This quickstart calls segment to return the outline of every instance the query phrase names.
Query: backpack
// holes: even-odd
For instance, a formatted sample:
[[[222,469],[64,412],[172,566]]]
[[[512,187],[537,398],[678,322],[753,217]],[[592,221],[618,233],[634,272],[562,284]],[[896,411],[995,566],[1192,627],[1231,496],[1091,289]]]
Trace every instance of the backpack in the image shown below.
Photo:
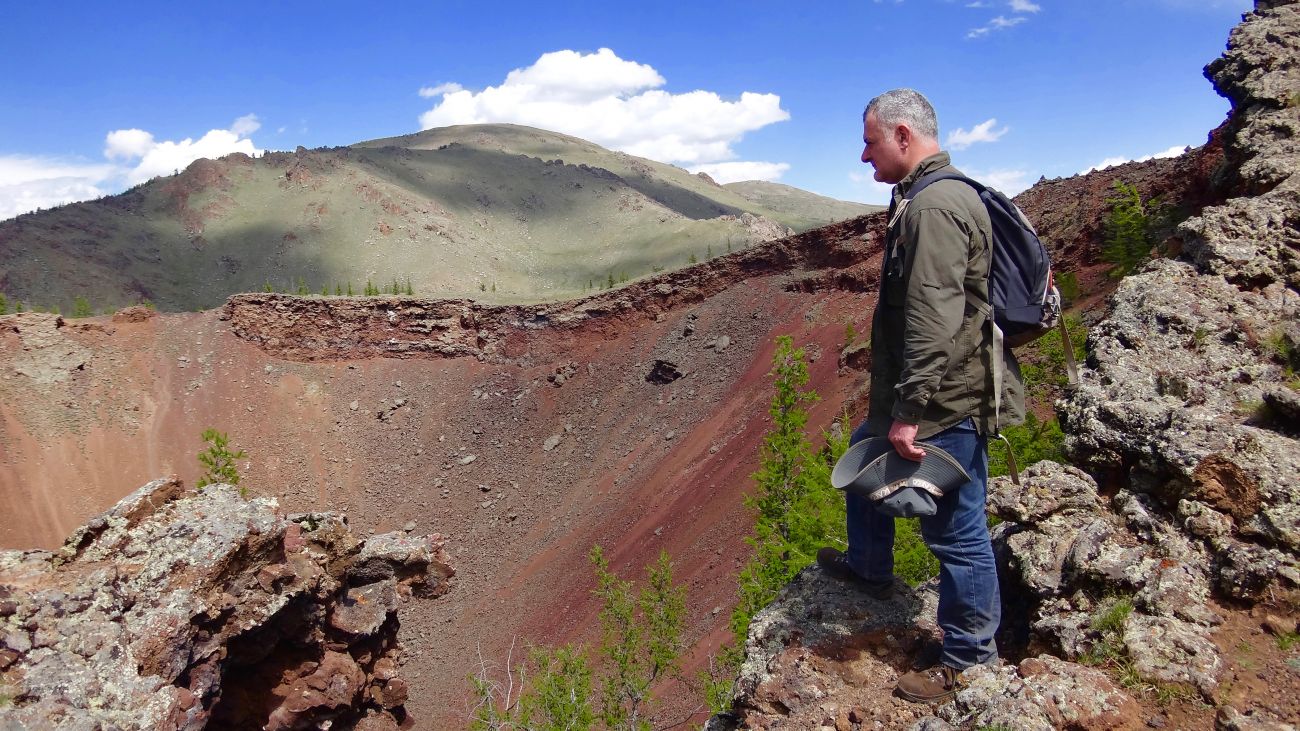
[[[947,179],[962,181],[976,190],[990,218],[993,236],[989,277],[989,302],[983,301],[968,291],[966,297],[968,302],[985,315],[993,331],[994,351],[1000,353],[1003,347],[1016,347],[1034,341],[1054,328],[1060,329],[1069,383],[1073,386],[1079,381],[1070,338],[1063,319],[1060,293],[1054,284],[1049,255],[1033,227],[1017,206],[1002,193],[964,176],[950,173],[934,173],[917,179],[904,198],[905,205],[929,185]],[[994,397],[994,435],[1006,445],[1009,470],[1014,484],[1020,485],[1019,472],[1011,444],[1000,432],[1003,358],[993,359]],[[902,205],[894,216],[901,216]]]
[[[1051,330],[1061,319],[1061,296],[1054,285],[1049,254],[1031,225],[1016,205],[1003,194],[967,177],[949,173],[935,173],[918,179],[904,198],[909,201],[930,185],[941,180],[959,180],[973,187],[978,193],[989,215],[993,231],[992,256],[989,277],[990,303],[976,302],[974,296],[968,293],[968,300],[987,315],[991,304],[993,322],[1001,332],[1004,345],[1014,348],[1032,342]]]

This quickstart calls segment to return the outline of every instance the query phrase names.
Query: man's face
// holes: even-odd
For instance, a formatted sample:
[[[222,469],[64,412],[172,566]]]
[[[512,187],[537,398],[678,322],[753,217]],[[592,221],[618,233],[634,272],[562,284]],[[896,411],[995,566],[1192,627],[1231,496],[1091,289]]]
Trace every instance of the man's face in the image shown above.
[[[861,158],[862,162],[871,164],[874,169],[874,179],[880,183],[897,184],[910,172],[905,161],[896,130],[883,128],[875,114],[871,113],[867,115],[864,125],[864,148]]]

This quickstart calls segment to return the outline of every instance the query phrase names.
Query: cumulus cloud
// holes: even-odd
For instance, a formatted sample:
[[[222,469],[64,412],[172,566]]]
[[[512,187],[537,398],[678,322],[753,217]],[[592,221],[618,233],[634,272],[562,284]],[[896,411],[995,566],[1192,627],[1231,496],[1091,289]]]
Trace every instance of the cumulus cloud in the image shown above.
[[[460,91],[463,87],[457,83],[452,82],[439,84],[431,87],[422,87],[418,92],[419,97],[430,98]]]
[[[954,150],[963,150],[977,143],[988,143],[995,142],[1008,132],[1009,128],[1004,126],[1000,129],[995,129],[997,118],[991,118],[969,129],[958,128],[952,131],[947,135],[946,146]]]
[[[972,178],[978,180],[988,186],[1000,191],[1011,198],[1032,186],[1031,176],[1036,179],[1029,171],[1018,169],[991,169],[987,170],[971,169],[967,172]]]
[[[260,129],[261,124],[256,115],[250,113],[236,119],[229,130],[239,137],[246,137]]]
[[[1028,0],[1010,0],[1008,3],[1014,13],[1038,13],[1042,7]]]
[[[990,20],[986,25],[970,30],[966,36],[969,39],[977,39],[988,35],[993,32],[1007,29],[1026,22],[1029,19],[1023,15],[1019,16],[1007,17],[999,15]]]
[[[717,182],[723,184],[734,182],[754,180],[769,181],[776,181],[790,168],[790,164],[756,161],[737,161],[706,164],[689,168],[689,172],[696,173],[704,172]]]
[[[248,130],[250,124],[246,117],[242,117],[229,129],[213,129],[197,139],[188,138],[178,141],[155,141],[149,133],[134,129],[110,132],[106,139],[106,156],[133,164],[125,173],[127,184],[136,184],[183,169],[196,160],[203,158],[213,159],[238,152],[254,156],[260,152],[249,138],[237,130]],[[260,127],[254,119],[252,131]],[[124,145],[123,139],[130,141]]]
[[[113,176],[114,165],[71,162],[49,158],[18,156],[0,156],[0,220],[37,210],[102,196],[106,191],[103,184]]]
[[[106,135],[103,153],[107,162],[94,163],[42,157],[0,156],[0,220],[31,211],[99,197],[160,175],[168,175],[201,158],[215,158],[236,152],[252,155],[260,153],[248,136],[261,128],[256,115],[250,114],[237,118],[228,129],[212,129],[198,139],[186,138],[180,141],[158,140],[150,132],[136,128],[113,130]]]
[[[1183,146],[1174,146],[1162,151],[1134,158],[1123,156],[1116,156],[1108,157],[1096,164],[1079,172],[1083,174],[1130,162],[1143,162],[1155,159],[1170,158],[1182,155],[1188,149]]]
[[[543,54],[532,66],[511,71],[502,83],[477,92],[465,89],[444,92],[440,102],[419,117],[421,128],[480,123],[517,123],[562,132],[625,152],[666,162],[699,165],[731,160],[736,156],[732,147],[746,133],[789,118],[777,94],[744,92],[736,100],[725,100],[714,92],[698,90],[677,94],[660,89],[667,81],[651,66],[620,58],[607,47],[590,54],[564,50]]]

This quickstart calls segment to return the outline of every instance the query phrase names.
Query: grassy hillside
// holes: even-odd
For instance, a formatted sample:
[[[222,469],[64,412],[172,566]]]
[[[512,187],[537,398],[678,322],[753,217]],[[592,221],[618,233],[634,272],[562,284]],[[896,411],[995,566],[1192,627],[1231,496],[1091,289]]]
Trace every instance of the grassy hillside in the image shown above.
[[[781,220],[797,230],[805,230],[818,227],[829,222],[839,221],[883,210],[884,206],[871,205],[845,201],[829,198],[783,184],[761,181],[744,181],[727,184],[723,187],[752,203],[761,206],[779,216]]]
[[[344,147],[198,161],[177,175],[156,179],[122,194],[0,222],[0,290],[10,300],[70,311],[76,297],[85,297],[97,312],[147,298],[165,311],[210,308],[238,291],[334,291],[409,282],[416,295],[522,302],[558,299],[689,263],[843,217],[833,201],[806,194],[766,203],[675,167],[611,151],[572,137],[514,125],[474,125],[438,129]]]

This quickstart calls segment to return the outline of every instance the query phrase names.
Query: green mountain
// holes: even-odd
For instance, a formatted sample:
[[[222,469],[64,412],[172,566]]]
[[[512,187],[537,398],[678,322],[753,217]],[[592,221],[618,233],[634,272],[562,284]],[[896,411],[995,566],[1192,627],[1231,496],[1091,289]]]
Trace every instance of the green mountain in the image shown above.
[[[886,207],[838,200],[822,196],[797,188],[782,184],[762,181],[744,181],[725,184],[726,189],[739,195],[752,203],[763,207],[797,230],[806,230],[824,225],[828,222],[841,221],[882,210]]]
[[[729,189],[679,168],[605,149],[574,137],[513,125],[474,125],[443,128],[340,147],[198,161],[176,175],[153,180],[118,195],[0,221],[0,289],[10,300],[71,311],[75,298],[84,297],[97,312],[146,299],[167,310],[209,309],[239,291],[342,292],[409,284],[416,295],[518,302],[562,299],[828,223],[862,207],[800,192],[774,194],[764,183]]]

